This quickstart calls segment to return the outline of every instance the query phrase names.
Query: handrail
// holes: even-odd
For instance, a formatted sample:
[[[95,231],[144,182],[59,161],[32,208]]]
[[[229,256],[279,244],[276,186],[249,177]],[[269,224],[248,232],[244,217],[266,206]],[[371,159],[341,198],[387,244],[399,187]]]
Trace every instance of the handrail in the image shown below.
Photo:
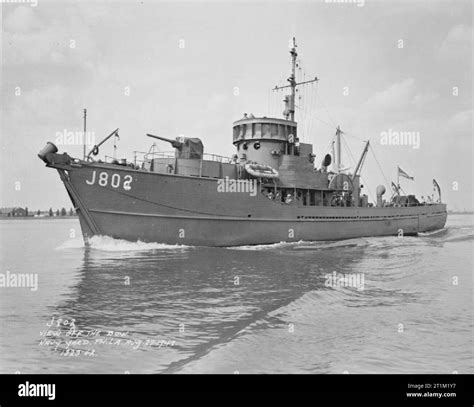
[[[143,159],[137,161],[142,161],[147,159],[158,158],[175,158],[175,154],[174,151],[155,152],[151,152],[133,151],[135,157],[139,154],[143,156]],[[233,159],[230,157],[223,156],[215,154],[204,153],[201,160],[205,160],[224,163],[232,163]]]

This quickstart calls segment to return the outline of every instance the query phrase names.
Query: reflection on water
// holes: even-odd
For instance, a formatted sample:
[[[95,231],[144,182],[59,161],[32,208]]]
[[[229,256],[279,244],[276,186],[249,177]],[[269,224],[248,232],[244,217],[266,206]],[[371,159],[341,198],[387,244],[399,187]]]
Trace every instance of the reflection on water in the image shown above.
[[[95,239],[89,249],[76,240],[60,240],[44,259],[40,272],[41,291],[45,297],[33,299],[24,292],[24,298],[34,306],[28,311],[15,311],[16,297],[11,295],[2,304],[2,327],[5,333],[0,346],[9,352],[2,357],[2,372],[20,369],[25,372],[134,373],[233,373],[340,373],[344,371],[356,373],[423,373],[472,372],[472,335],[472,244],[474,235],[471,218],[463,217],[443,231],[418,237],[353,239],[341,242],[305,242],[234,248],[207,248],[123,242],[104,237]],[[138,348],[98,344],[94,356],[65,357],[51,347],[39,345],[39,333],[53,316],[59,318],[74,318],[78,329],[113,331],[135,340],[165,342],[170,346],[142,346]],[[327,284],[329,274],[344,277],[341,285]],[[350,286],[351,276],[363,277],[363,287]],[[13,337],[25,324],[30,327],[13,342]],[[38,222],[33,228],[45,232]],[[458,277],[459,284],[453,284],[453,276]],[[32,254],[37,262],[41,253]],[[12,265],[26,260],[14,259]]]
[[[121,252],[87,249],[84,253],[83,265],[78,271],[79,282],[70,298],[54,310],[55,315],[77,316],[78,325],[86,329],[97,328],[128,331],[135,337],[153,337],[177,341],[173,349],[160,349],[153,361],[152,371],[174,370],[188,361],[200,357],[217,345],[230,341],[242,330],[255,321],[261,319],[274,310],[285,306],[308,291],[324,289],[325,274],[344,267],[349,267],[361,258],[363,250],[346,250],[335,260],[329,251],[309,253],[294,251],[290,244],[273,250],[237,250],[206,248],[167,248]],[[130,354],[130,363],[136,363],[136,354]],[[131,365],[123,369],[135,371]]]

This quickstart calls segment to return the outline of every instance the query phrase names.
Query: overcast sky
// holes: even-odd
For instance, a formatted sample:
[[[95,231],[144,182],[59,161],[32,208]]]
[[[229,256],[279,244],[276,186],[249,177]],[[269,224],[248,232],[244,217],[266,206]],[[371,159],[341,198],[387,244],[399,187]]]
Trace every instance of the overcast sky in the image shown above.
[[[363,148],[363,140],[370,139],[385,178],[371,152],[361,174],[372,195],[377,185],[396,179],[397,164],[416,181],[400,180],[407,193],[432,194],[432,178],[437,178],[450,209],[473,209],[472,56],[473,33],[471,1],[382,1],[348,2],[344,4],[311,1],[271,2],[199,2],[115,1],[53,2],[41,0],[21,4],[9,3],[2,5],[1,206],[28,206],[30,210],[72,206],[56,172],[46,168],[36,155],[47,141],[57,141],[57,132],[82,130],[82,108],[88,108],[88,128],[98,141],[116,128],[120,127],[119,156],[132,159],[134,150],[147,150],[153,141],[144,136],[148,132],[172,138],[180,135],[202,138],[207,153],[233,155],[232,122],[251,112],[257,116],[281,116],[283,94],[270,91],[277,84],[284,84],[289,72],[288,40],[296,35],[301,68],[298,73],[300,79],[318,76],[320,83],[301,88],[296,116],[301,138],[313,144],[318,164],[327,151],[337,124],[345,131],[345,139],[354,159],[343,147],[344,165],[353,167]],[[391,131],[419,132],[419,146],[382,145],[382,133]],[[60,150],[76,156],[82,156],[82,145],[60,145]],[[100,150],[103,154],[113,154],[110,145]],[[162,150],[169,150],[166,144],[158,143]]]

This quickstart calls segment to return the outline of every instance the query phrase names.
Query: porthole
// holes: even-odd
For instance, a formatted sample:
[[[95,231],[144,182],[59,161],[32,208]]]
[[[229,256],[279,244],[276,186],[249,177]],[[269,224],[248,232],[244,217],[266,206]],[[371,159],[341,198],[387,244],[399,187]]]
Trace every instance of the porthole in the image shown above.
[[[260,147],[260,143],[259,142],[255,142],[254,145],[253,144],[255,150],[258,150]]]

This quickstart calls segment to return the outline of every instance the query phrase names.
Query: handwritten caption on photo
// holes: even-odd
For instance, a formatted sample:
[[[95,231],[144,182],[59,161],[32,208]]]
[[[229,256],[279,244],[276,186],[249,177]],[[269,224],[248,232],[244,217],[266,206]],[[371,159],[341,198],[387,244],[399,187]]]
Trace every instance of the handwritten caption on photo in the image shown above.
[[[97,349],[101,346],[111,346],[134,350],[149,348],[161,348],[172,347],[176,345],[176,340],[156,339],[142,339],[131,336],[129,332],[99,329],[79,329],[76,325],[76,320],[72,318],[69,319],[52,317],[51,321],[47,322],[45,328],[40,333],[40,338],[39,345],[51,348],[55,351],[59,351],[61,356],[68,356],[72,357],[77,356],[97,356]]]

